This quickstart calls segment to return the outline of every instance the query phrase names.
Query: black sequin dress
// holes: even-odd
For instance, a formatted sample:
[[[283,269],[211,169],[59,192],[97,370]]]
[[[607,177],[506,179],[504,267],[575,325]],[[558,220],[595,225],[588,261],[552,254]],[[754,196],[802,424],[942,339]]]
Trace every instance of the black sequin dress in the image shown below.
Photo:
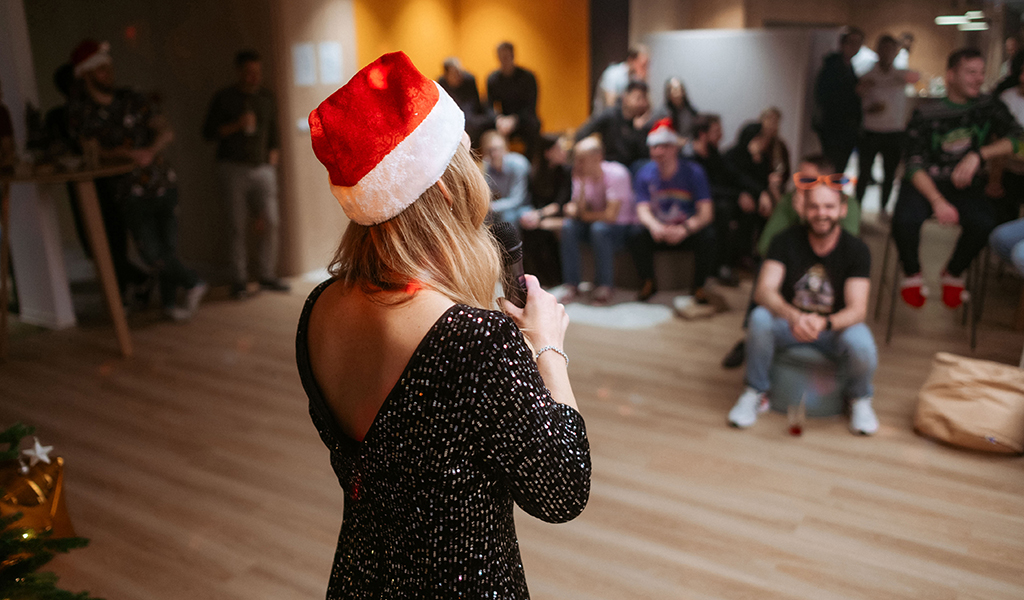
[[[330,451],[332,465],[344,491],[344,515],[327,598],[409,598],[522,599],[529,598],[514,526],[513,501],[533,516],[549,522],[569,521],[582,512],[589,498],[591,463],[583,418],[575,409],[552,401],[519,330],[505,314],[455,304],[444,313],[423,338],[361,443],[347,436],[337,424],[312,375],[307,344],[308,319],[314,302],[331,281],[326,281],[310,294],[300,318],[297,336],[297,364],[315,426]]]

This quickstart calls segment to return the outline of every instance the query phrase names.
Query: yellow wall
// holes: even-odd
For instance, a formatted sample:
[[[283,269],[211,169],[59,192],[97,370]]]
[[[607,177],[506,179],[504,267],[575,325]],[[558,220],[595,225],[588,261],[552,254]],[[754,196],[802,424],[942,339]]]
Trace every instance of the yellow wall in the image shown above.
[[[505,0],[355,0],[355,13],[358,61],[361,67],[385,52],[401,50],[407,53],[420,70],[430,77],[439,76],[443,59],[450,55],[459,56],[467,70],[475,75],[483,93],[487,75],[497,67],[495,48],[500,41],[508,40],[515,45],[517,63],[537,74],[539,90],[538,112],[545,131],[556,131],[576,127],[588,117],[589,75],[588,0],[565,0],[557,2],[512,3]]]

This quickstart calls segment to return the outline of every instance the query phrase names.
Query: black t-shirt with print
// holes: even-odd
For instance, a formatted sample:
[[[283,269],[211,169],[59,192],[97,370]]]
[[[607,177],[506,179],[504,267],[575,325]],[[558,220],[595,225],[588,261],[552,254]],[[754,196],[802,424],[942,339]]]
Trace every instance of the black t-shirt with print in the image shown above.
[[[785,273],[780,292],[785,300],[802,311],[828,315],[836,313],[845,308],[844,288],[846,279],[855,277],[870,278],[870,251],[863,241],[843,230],[834,249],[825,256],[817,256],[811,247],[806,226],[801,224],[793,226],[777,235],[769,247],[767,259],[777,261],[785,265]]]

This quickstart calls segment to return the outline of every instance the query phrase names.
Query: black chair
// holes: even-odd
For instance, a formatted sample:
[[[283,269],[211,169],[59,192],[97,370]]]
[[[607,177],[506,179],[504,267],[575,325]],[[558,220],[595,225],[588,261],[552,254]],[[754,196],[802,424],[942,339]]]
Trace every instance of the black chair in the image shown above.
[[[970,347],[973,353],[977,344],[977,326],[981,316],[988,273],[989,255],[989,248],[986,246],[971,263],[965,278],[965,288],[968,294],[962,306],[961,326],[970,325]],[[890,248],[896,248],[891,229],[886,239],[878,285],[875,300],[874,321],[880,321],[883,296],[887,283],[890,285],[889,309],[886,329],[885,344],[889,345],[892,338],[896,308],[898,304],[901,270],[897,254],[894,261],[891,283],[887,274],[890,252]]]

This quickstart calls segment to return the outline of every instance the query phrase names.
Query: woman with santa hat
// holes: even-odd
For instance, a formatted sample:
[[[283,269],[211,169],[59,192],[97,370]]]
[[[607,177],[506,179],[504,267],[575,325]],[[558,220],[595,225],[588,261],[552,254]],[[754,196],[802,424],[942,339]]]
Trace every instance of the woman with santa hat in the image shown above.
[[[484,223],[490,197],[487,185],[468,148],[462,111],[437,84],[423,76],[401,52],[377,58],[315,109],[309,117],[314,153],[328,170],[331,190],[350,220],[330,268],[333,277],[312,291],[300,318],[297,339],[297,363],[314,423],[331,454],[331,461],[345,494],[343,521],[327,598],[528,598],[513,520],[513,501],[531,515],[552,523],[571,520],[583,510],[589,495],[591,466],[584,421],[577,410],[567,372],[568,358],[562,348],[568,318],[562,306],[529,275],[524,309],[502,301],[506,314],[495,310],[494,291],[500,275],[499,249]]]

